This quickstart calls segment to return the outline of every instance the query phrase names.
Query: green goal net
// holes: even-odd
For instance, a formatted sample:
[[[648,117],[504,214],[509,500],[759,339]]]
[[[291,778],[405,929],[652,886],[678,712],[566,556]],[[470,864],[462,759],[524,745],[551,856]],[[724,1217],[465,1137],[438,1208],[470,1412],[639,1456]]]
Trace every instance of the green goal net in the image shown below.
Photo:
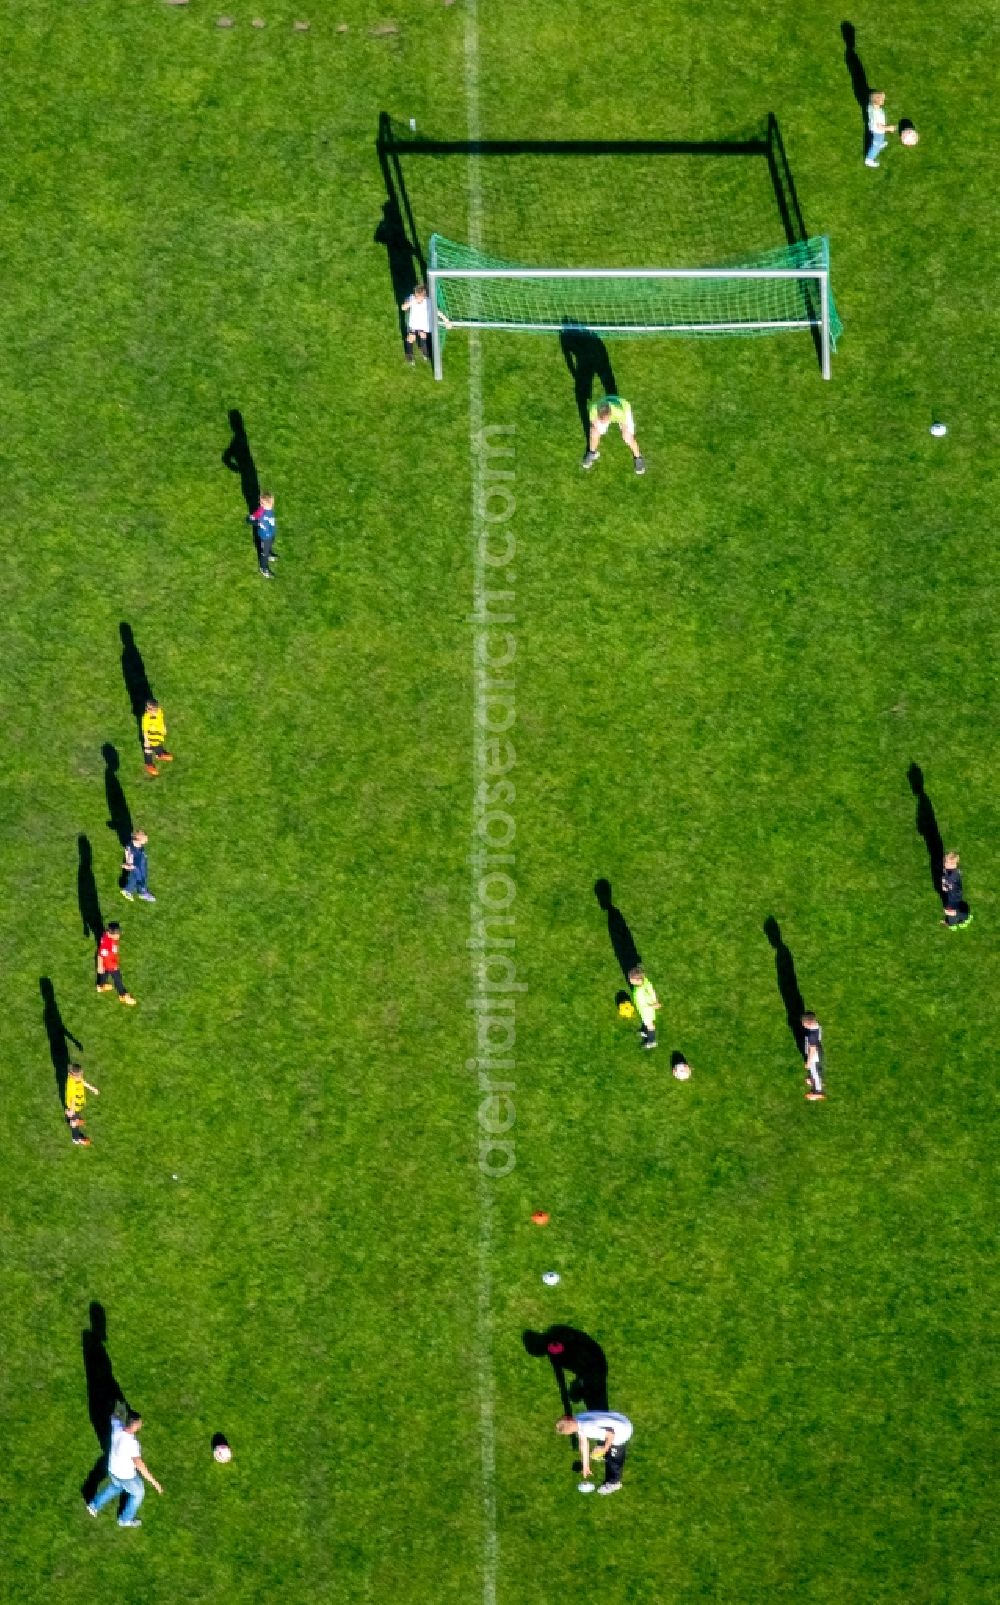
[[[428,278],[434,324],[435,372],[441,377],[439,316],[446,327],[555,332],[576,328],[603,335],[650,334],[696,336],[731,334],[751,335],[802,330],[815,330],[822,353],[824,377],[829,377],[829,357],[841,329],[829,285],[829,246],[826,237],[815,237],[713,267],[685,269],[583,269],[532,267],[503,260],[435,234],[429,241]]]

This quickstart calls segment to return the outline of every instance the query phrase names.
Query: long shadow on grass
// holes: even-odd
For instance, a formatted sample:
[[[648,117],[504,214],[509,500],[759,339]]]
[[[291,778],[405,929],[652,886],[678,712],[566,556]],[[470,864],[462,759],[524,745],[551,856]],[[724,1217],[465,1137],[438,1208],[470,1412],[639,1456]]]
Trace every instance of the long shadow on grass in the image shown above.
[[[110,1444],[112,1415],[119,1406],[129,1408],[124,1394],[114,1374],[107,1348],[107,1321],[105,1309],[101,1303],[94,1301],[89,1306],[89,1326],[81,1334],[82,1355],[87,1392],[88,1414],[100,1447],[100,1453],[80,1489],[84,1499],[90,1502],[107,1473],[107,1461]]]
[[[767,163],[776,203],[788,245],[804,243],[809,237],[777,118],[769,112],[767,122]],[[822,366],[822,338],[820,325],[822,315],[821,296],[817,281],[805,279],[798,282],[802,308],[802,317],[810,319],[810,330],[818,361]]]
[[[606,913],[608,934],[617,961],[626,979],[634,968],[641,964],[641,958],[629,926],[622,913],[614,904],[611,883],[602,877],[594,884],[594,893],[600,908]]]
[[[559,335],[560,349],[574,383],[575,397],[585,441],[589,443],[589,408],[592,398],[595,378],[603,395],[617,395],[617,386],[609,354],[603,340],[588,331],[567,326]]]
[[[241,491],[249,515],[260,507],[261,488],[258,473],[249,443],[242,413],[237,409],[232,409],[227,416],[231,431],[231,439],[221,458],[223,466],[239,476]]]
[[[543,1331],[526,1330],[522,1336],[523,1347],[531,1357],[549,1359],[559,1391],[563,1414],[570,1415],[581,1402],[585,1410],[608,1410],[607,1358],[601,1345],[590,1335],[571,1326],[554,1325]],[[571,1383],[566,1380],[569,1374],[573,1379]]]
[[[90,936],[98,942],[105,929],[99,899],[99,895],[93,869],[93,851],[89,839],[84,833],[78,836],[78,871],[77,876],[78,902],[84,936]]]
[[[65,1026],[55,995],[53,983],[49,977],[40,977],[39,988],[43,1003],[43,1025],[46,1032],[61,1110],[65,1108],[65,1092],[70,1053],[68,1044],[72,1043],[78,1051],[83,1052],[83,1044]]]
[[[376,150],[387,193],[391,232],[406,240],[421,277],[426,277],[426,261],[402,166],[401,157],[463,158],[559,157],[646,157],[696,156],[768,159],[768,138],[766,132],[744,140],[553,140],[438,140],[396,130],[389,113],[382,111],[379,117]],[[377,243],[385,243],[376,231]]]
[[[916,831],[924,842],[928,855],[931,881],[936,894],[940,897],[944,863],[943,840],[939,829],[933,804],[925,789],[924,776],[920,767],[914,762],[909,767],[907,777],[910,788],[916,800]]]
[[[793,955],[782,937],[779,925],[774,916],[768,916],[763,925],[763,931],[775,954],[775,971],[779,993],[784,1006],[789,1030],[800,1053],[804,1052],[804,1035],[801,1018],[806,1009],[797,979]]]
[[[382,216],[374,235],[374,242],[386,248],[388,266],[401,344],[405,353],[406,318],[401,309],[403,302],[410,296],[422,274],[423,265],[419,247],[412,244],[406,229],[395,187],[394,171],[388,162],[383,161],[382,169],[388,197],[382,208]]]
[[[252,524],[254,548],[260,566],[260,539],[257,525],[251,517],[260,508],[261,490],[259,476],[250,447],[242,414],[238,409],[233,409],[227,414],[231,432],[231,440],[221,456],[223,465],[239,476],[242,496],[247,510],[247,522]]]
[[[860,111],[861,123],[860,140],[862,157],[867,150],[868,142],[868,106],[871,89],[864,66],[856,47],[856,28],[850,21],[842,21],[840,31],[845,46],[844,60],[850,79],[853,94]]]
[[[141,721],[147,702],[154,698],[141,653],[136,644],[132,627],[124,621],[119,624],[119,633],[122,645],[121,666],[123,680],[136,726],[137,736],[141,745]]]
[[[115,833],[123,849],[130,843],[133,828],[132,817],[118,775],[120,767],[120,756],[113,744],[107,743],[101,749],[105,764],[104,780],[108,814],[107,827]]]

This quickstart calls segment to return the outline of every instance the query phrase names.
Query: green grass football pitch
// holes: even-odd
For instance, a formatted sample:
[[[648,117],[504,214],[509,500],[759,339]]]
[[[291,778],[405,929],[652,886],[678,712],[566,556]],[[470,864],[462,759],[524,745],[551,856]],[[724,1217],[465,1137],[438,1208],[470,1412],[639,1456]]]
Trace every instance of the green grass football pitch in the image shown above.
[[[4,886],[3,1315],[0,1599],[72,1605],[96,1599],[558,1605],[588,1594],[616,1601],[978,1602],[990,1597],[992,1126],[997,1003],[997,593],[988,372],[992,302],[980,244],[993,210],[988,125],[968,113],[986,28],[970,0],[940,16],[894,3],[854,14],[860,59],[922,139],[867,172],[836,7],[644,1],[584,18],[571,0],[480,0],[477,32],[467,5],[395,0],[393,34],[358,0],[256,0],[219,31],[210,0],[37,0],[0,18],[6,66],[0,392],[4,519],[0,877]],[[443,386],[400,360],[376,141],[380,111],[440,139],[465,140],[474,79],[484,139],[732,139],[777,114],[808,230],[829,235],[844,338],[825,386],[809,339],[608,343],[619,389],[633,402],[649,473],[638,481],[620,444],[585,478],[572,380],[552,339],[486,335],[479,368],[484,422],[513,430],[516,865],[515,1169],[495,1182],[482,1177],[469,940],[472,889],[475,521],[469,338],[449,338]],[[460,232],[477,193],[487,249],[654,263],[675,246],[730,256],[784,240],[767,173],[731,162],[704,174],[658,157],[586,160],[404,158],[406,192],[420,231]],[[619,1498],[579,1500],[550,1366],[525,1354],[521,1334],[557,1321],[591,1334],[608,1356],[610,1403],[636,1423]],[[166,1493],[147,1495],[140,1534],[88,1521],[78,1491],[97,1454],[81,1341],[92,1302],[107,1314],[106,1349],[89,1341],[92,1399],[102,1356],[145,1419],[144,1456]],[[659,1053],[643,1056],[613,1008],[621,977],[594,890],[605,876],[664,1001]],[[829,1102],[808,1106],[763,923],[773,917],[826,1032]],[[961,849],[975,926],[943,933],[906,772],[920,765],[944,841]],[[221,465],[235,407],[279,516],[279,580],[257,579],[238,477]],[[102,918],[122,920],[124,973],[140,1007],[97,996],[77,899],[80,837],[91,854]],[[154,783],[144,775],[119,658],[125,622],[166,713],[176,763]],[[154,908],[120,902],[104,782],[108,743],[132,819],[149,832]],[[92,1149],[73,1149],[61,1120],[41,980],[101,1094],[87,1104]],[[207,1446],[218,1429],[233,1443],[233,1465],[215,1466]],[[675,1047],[695,1068],[686,1087],[668,1075]]]

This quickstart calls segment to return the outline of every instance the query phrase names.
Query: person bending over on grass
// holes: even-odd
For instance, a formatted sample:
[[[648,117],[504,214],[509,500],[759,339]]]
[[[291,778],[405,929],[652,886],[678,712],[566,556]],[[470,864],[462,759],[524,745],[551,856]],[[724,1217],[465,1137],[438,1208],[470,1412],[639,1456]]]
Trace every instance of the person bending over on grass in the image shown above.
[[[636,966],[629,972],[628,979],[632,989],[632,999],[634,1007],[640,1018],[640,1039],[643,1049],[653,1049],[657,1046],[656,1035],[656,1015],[661,1005],[652,982],[648,979],[642,966]]]
[[[589,1481],[592,1460],[603,1460],[605,1468],[605,1479],[598,1492],[604,1496],[620,1490],[627,1445],[633,1435],[633,1426],[628,1417],[619,1413],[607,1411],[584,1411],[575,1416],[569,1415],[560,1418],[555,1425],[556,1433],[565,1436],[578,1436],[583,1478]],[[591,1451],[591,1442],[598,1443],[598,1447]]]
[[[613,424],[618,425],[623,440],[633,456],[635,472],[640,475],[644,473],[646,465],[635,437],[634,420],[630,404],[617,396],[604,396],[589,406],[589,427],[588,448],[581,462],[582,469],[589,470],[600,456],[600,442]]]
[[[123,869],[126,876],[126,884],[121,890],[121,895],[131,902],[137,894],[142,901],[155,902],[155,897],[149,892],[147,884],[148,870],[148,859],[146,851],[148,836],[144,831],[134,831],[126,848]]]
[[[102,1508],[124,1492],[128,1496],[124,1511],[118,1520],[118,1526],[125,1528],[136,1528],[142,1525],[136,1515],[145,1495],[144,1479],[162,1496],[163,1487],[145,1465],[137,1435],[143,1424],[141,1416],[129,1411],[123,1424],[116,1415],[111,1418],[111,1440],[108,1458],[108,1483],[86,1507],[91,1516],[96,1517]]]
[[[65,1114],[74,1145],[91,1146],[91,1142],[84,1132],[85,1122],[83,1118],[87,1091],[99,1096],[99,1089],[85,1080],[81,1066],[75,1062],[68,1065],[64,1098]]]
[[[101,936],[97,951],[97,967],[96,988],[99,993],[110,991],[113,987],[122,1003],[128,1006],[135,1006],[136,1000],[126,989],[121,975],[119,958],[120,928],[117,922],[111,922]]]
[[[963,883],[960,868],[960,857],[957,852],[949,851],[944,855],[941,891],[944,913],[941,923],[952,929],[961,929],[971,924],[973,917],[963,895]]]
[[[825,1101],[823,1069],[822,1029],[814,1012],[808,1011],[801,1016],[801,1024],[803,1032],[804,1064],[806,1075],[805,1094],[807,1101]]]
[[[273,578],[270,563],[280,555],[272,552],[276,535],[276,516],[274,510],[275,496],[270,492],[262,492],[259,507],[247,519],[254,527],[257,535],[259,567],[261,576],[268,580]]]
[[[896,131],[896,125],[887,125],[885,118],[885,92],[873,91],[869,97],[867,116],[869,142],[864,164],[871,169],[879,166],[878,158],[887,143],[886,135]]]
[[[171,762],[174,756],[166,749],[166,730],[165,719],[161,705],[154,699],[148,699],[141,719],[143,747],[146,772],[155,777],[158,773],[157,762]]]

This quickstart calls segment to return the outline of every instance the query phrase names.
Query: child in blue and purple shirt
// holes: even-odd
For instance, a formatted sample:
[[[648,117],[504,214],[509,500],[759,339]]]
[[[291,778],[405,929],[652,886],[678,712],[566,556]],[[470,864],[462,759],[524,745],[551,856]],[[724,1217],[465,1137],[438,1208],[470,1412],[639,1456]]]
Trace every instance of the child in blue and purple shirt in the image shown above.
[[[276,535],[276,516],[274,510],[274,494],[269,492],[262,492],[259,506],[249,517],[248,521],[254,526],[257,537],[259,566],[262,577],[270,580],[274,577],[270,566],[273,555],[273,546]]]

